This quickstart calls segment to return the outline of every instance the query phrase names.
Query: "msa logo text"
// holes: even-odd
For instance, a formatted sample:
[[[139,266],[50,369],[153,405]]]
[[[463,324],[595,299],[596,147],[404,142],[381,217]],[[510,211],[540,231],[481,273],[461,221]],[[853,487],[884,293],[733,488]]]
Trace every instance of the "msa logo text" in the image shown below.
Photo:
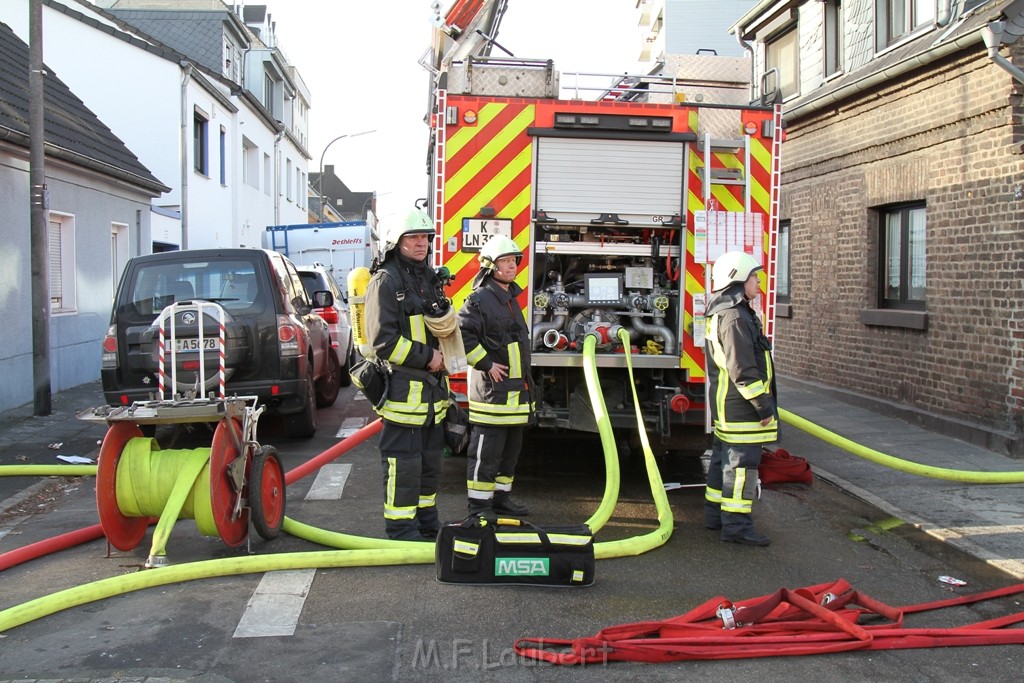
[[[495,558],[495,576],[549,576],[549,558]]]

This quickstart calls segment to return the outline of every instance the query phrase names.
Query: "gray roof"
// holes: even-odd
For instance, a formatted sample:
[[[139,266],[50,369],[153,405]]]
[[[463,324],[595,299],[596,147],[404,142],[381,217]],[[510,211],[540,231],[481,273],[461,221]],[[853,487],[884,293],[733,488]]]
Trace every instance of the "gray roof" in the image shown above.
[[[136,156],[57,76],[49,67],[45,67],[44,86],[44,136],[46,145],[71,153],[82,164],[123,179],[126,175],[138,185],[157,194],[170,191],[139,160]],[[6,128],[26,138],[29,134],[29,47],[6,24],[0,23],[0,128]]]
[[[109,14],[155,38],[165,45],[187,56],[214,73],[219,74],[223,72],[223,33],[230,14],[225,6],[224,11],[137,10],[113,8],[106,10]]]

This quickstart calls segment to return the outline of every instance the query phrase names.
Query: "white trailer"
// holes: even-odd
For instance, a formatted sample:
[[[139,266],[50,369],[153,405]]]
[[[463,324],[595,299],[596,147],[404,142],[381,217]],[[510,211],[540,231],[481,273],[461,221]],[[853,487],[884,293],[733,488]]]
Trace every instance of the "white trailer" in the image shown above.
[[[327,268],[343,291],[347,291],[347,277],[350,270],[362,266],[369,267],[372,259],[371,246],[371,227],[365,220],[355,221],[268,226],[263,236],[263,247],[283,253],[296,265],[312,265],[318,262]]]

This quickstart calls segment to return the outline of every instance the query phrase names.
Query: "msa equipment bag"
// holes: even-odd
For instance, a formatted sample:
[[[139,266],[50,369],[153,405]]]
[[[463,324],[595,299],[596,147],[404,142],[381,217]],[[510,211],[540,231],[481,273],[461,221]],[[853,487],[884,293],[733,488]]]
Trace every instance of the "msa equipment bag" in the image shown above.
[[[588,586],[594,583],[595,560],[592,533],[585,525],[540,528],[518,519],[471,516],[463,521],[443,525],[438,535],[435,557],[437,580],[443,583],[494,584],[521,584],[555,586]]]

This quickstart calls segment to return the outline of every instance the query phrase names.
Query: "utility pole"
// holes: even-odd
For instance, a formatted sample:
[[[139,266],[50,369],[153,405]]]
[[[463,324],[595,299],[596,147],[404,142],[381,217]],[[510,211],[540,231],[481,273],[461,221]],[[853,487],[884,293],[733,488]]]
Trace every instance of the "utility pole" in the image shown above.
[[[31,292],[34,404],[33,415],[48,416],[52,409],[50,362],[50,305],[48,254],[49,250],[47,221],[48,199],[45,181],[44,94],[42,0],[30,0],[29,81],[30,177],[30,208]]]

